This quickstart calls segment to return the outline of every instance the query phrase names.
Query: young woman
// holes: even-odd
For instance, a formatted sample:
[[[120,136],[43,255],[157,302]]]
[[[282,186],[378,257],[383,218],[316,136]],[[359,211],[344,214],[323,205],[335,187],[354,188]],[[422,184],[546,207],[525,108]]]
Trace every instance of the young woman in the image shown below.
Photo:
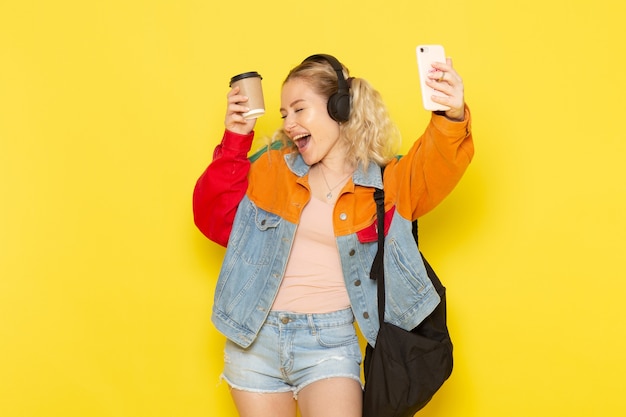
[[[376,283],[368,276],[377,247],[376,212],[373,189],[385,186],[386,236],[385,264],[387,281],[387,320],[408,330],[417,326],[440,301],[429,280],[411,232],[411,222],[436,206],[457,184],[474,155],[469,112],[464,102],[463,82],[450,62],[433,64],[428,85],[446,96],[433,100],[450,108],[446,111],[433,113],[425,132],[402,158],[396,157],[400,137],[378,92],[365,79],[349,77],[348,70],[330,55],[313,55],[291,70],[282,87],[280,111],[284,121],[275,143],[249,158],[255,120],[243,119],[247,98],[235,87],[229,93],[223,140],[214,151],[213,160],[196,184],[193,201],[196,226],[210,239],[227,247],[215,293],[212,319],[216,327],[227,337],[223,378],[228,382],[240,417],[295,417],[298,408],[303,417],[361,417],[362,399],[360,376],[361,355],[354,321],[369,344],[374,345],[378,329]],[[385,166],[383,179],[380,167]]]

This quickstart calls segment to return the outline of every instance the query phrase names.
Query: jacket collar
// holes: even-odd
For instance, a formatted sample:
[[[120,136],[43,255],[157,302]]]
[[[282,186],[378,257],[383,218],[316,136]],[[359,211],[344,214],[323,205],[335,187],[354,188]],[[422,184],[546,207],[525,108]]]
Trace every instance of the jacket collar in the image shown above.
[[[364,165],[360,164],[354,173],[352,179],[355,185],[367,187],[372,187],[382,189],[383,185],[382,177],[380,168],[376,163],[371,162],[366,170],[362,169]],[[300,154],[296,153],[288,153],[284,155],[285,161],[289,169],[297,176],[302,177],[309,172],[310,166],[306,164]]]

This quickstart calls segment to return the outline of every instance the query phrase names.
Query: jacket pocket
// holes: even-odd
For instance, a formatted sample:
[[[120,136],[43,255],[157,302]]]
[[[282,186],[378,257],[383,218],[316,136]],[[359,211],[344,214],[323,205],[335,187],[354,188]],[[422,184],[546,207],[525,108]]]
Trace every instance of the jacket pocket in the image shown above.
[[[414,243],[411,245],[400,245],[398,240],[394,239],[389,239],[386,246],[385,257],[385,278],[387,290],[387,310],[393,311],[395,315],[402,317],[408,312],[413,310],[420,302],[423,296],[432,285],[429,280],[421,257]],[[397,297],[399,293],[403,297]]]
[[[236,251],[238,259],[250,265],[266,265],[271,262],[272,254],[279,242],[279,227],[282,220],[279,216],[256,207],[252,202],[248,201],[246,206],[238,215],[241,219],[236,219],[235,223],[236,227],[233,231],[233,238],[229,244],[231,250]]]

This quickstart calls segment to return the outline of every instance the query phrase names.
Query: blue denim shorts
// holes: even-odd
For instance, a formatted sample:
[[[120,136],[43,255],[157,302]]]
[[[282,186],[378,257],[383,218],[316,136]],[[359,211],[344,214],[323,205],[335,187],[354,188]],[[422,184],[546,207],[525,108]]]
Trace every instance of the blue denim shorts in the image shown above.
[[[352,310],[348,309],[322,314],[305,314],[282,312],[271,312],[252,345],[245,349],[230,341],[226,342],[224,361],[225,366],[222,376],[232,388],[251,392],[268,393],[293,392],[294,397],[307,385],[319,380],[336,377],[352,378],[360,383],[361,350],[355,328]]]

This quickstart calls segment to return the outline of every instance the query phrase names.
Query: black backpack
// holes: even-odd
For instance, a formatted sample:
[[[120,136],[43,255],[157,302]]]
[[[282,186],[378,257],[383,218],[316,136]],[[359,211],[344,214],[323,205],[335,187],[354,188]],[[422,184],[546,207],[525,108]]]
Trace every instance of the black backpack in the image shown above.
[[[452,345],[446,322],[446,299],[445,288],[430,265],[420,252],[428,275],[441,299],[434,311],[413,330],[407,331],[384,321],[385,302],[384,285],[384,193],[382,189],[376,189],[374,196],[377,206],[378,230],[378,251],[373,263],[370,277],[377,280],[378,292],[378,303],[380,326],[375,348],[368,344],[366,348],[364,363],[364,371],[365,385],[362,417],[410,417],[427,404],[451,374],[453,366]],[[417,245],[418,237],[417,221],[413,221],[413,234]]]

